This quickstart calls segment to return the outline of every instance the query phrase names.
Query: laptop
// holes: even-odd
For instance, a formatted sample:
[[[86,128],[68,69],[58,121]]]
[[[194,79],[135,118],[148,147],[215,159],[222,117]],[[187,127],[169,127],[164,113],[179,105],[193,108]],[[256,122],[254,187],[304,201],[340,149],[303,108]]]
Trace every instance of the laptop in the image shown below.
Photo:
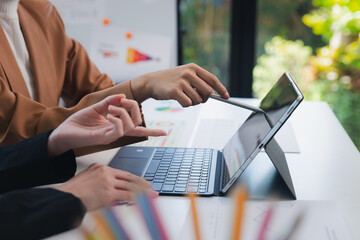
[[[247,104],[247,109],[252,108],[253,112],[239,128],[220,152],[214,149],[200,148],[158,147],[148,147],[126,146],[120,149],[109,164],[111,167],[127,171],[142,177],[151,183],[153,189],[164,195],[183,195],[190,192],[205,196],[217,196],[225,194],[256,156],[270,141],[300,103],[303,99],[303,95],[292,78],[288,73],[284,73],[276,83],[262,100],[259,107],[250,107]],[[239,106],[243,106],[243,104],[227,100],[223,100],[231,104]],[[286,164],[285,160],[282,164]]]

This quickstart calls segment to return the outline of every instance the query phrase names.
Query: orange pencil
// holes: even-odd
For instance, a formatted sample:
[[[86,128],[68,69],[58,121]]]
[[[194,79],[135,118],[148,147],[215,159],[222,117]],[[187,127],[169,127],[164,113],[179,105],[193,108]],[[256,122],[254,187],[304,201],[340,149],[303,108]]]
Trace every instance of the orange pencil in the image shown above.
[[[191,193],[191,194],[188,195],[189,198],[191,203],[191,210],[193,219],[193,223],[195,232],[196,240],[200,240],[200,232],[198,219],[197,214],[195,201],[196,195]]]
[[[101,237],[100,239],[106,240],[110,240],[115,239],[115,237],[114,235],[107,225],[107,224],[104,219],[100,214],[93,214],[93,218],[95,221],[97,226],[97,230],[99,230]]]
[[[241,231],[242,223],[244,212],[245,202],[247,199],[247,192],[245,188],[244,187],[240,187],[235,190],[234,198],[236,206],[235,216],[234,221],[233,232],[232,239],[235,240],[239,240],[241,235]]]

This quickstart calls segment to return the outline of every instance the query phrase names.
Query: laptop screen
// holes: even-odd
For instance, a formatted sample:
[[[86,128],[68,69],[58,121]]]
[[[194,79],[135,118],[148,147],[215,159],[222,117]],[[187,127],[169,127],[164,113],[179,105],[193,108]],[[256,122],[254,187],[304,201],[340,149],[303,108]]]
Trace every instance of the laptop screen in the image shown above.
[[[252,160],[248,158],[257,148],[271,129],[271,125],[275,125],[289,109],[293,103],[298,99],[299,95],[294,89],[292,84],[286,75],[284,74],[263,99],[259,107],[267,114],[268,118],[265,118],[265,114],[258,112],[253,112],[227,143],[222,151],[225,159],[225,166],[229,175],[224,177],[230,181],[239,170],[241,171],[242,166],[247,166],[246,162]],[[272,123],[269,125],[269,117]],[[224,183],[225,186],[228,183]]]

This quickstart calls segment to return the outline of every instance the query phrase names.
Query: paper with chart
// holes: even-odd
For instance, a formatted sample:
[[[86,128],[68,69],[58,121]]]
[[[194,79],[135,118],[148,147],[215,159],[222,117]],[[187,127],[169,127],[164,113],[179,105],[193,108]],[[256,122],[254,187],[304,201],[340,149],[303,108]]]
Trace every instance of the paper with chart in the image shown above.
[[[347,240],[351,239],[348,230],[342,217],[337,208],[335,202],[327,201],[280,201],[275,203],[272,219],[265,232],[265,239],[272,240],[282,240],[288,233],[299,213],[304,213],[303,218],[298,227],[292,236],[293,240],[311,239],[322,240],[334,240],[338,239]],[[212,198],[198,198],[197,203],[201,234],[202,239],[231,239],[233,215],[234,209],[233,203],[230,198],[218,197]],[[265,215],[270,203],[262,201],[251,201],[246,203],[243,223],[242,228],[242,239],[257,239],[260,228]],[[193,233],[190,212],[188,218],[184,226],[183,235],[178,239],[195,239]]]
[[[170,147],[188,147],[196,125],[198,113],[201,105],[184,108],[177,102],[173,100],[161,101],[157,101],[153,99],[150,99],[141,104],[145,117],[145,121],[148,128],[161,129],[167,132],[168,136],[154,137],[149,137],[149,140],[134,144],[136,146],[147,146]]]

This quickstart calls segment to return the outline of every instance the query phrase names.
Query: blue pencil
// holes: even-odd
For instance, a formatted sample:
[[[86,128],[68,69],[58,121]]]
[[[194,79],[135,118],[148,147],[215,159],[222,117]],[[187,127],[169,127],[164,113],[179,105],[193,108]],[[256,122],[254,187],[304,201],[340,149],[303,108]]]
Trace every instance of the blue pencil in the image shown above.
[[[161,239],[161,235],[159,233],[157,227],[156,229],[156,224],[154,219],[151,213],[150,206],[147,201],[146,196],[144,193],[138,194],[137,201],[141,211],[142,215],[143,216],[150,233],[153,239]]]
[[[126,232],[120,221],[116,216],[112,208],[107,208],[104,210],[104,214],[114,234],[116,235],[117,239],[124,240],[130,240],[130,238],[128,234]]]

